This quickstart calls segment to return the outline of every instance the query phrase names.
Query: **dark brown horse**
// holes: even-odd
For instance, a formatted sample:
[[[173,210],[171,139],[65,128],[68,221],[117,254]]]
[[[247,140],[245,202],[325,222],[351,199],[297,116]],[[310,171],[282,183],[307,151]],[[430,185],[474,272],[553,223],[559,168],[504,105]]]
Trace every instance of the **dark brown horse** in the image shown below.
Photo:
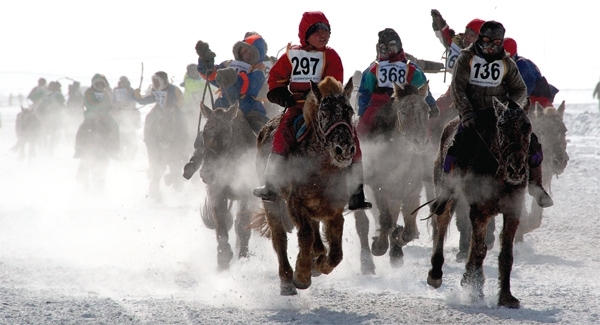
[[[500,238],[501,250],[499,256],[499,284],[500,288],[498,304],[510,308],[519,308],[519,300],[512,295],[510,285],[510,277],[513,261],[513,244],[524,202],[528,176],[528,153],[532,127],[525,111],[519,108],[509,108],[494,99],[494,110],[479,110],[476,126],[464,130],[461,148],[468,147],[470,153],[460,155],[450,176],[455,199],[450,202],[442,214],[434,218],[434,243],[431,260],[432,267],[428,274],[427,283],[435,288],[440,287],[442,283],[443,249],[446,232],[452,216],[454,203],[462,199],[469,207],[469,215],[473,231],[471,237],[469,254],[461,285],[471,288],[471,298],[482,299],[485,279],[482,266],[487,253],[485,240],[487,225],[493,217],[502,212],[503,217],[503,226]],[[445,127],[434,172],[436,187],[440,184],[444,157],[459,123],[457,118]]]
[[[293,295],[297,293],[296,289],[307,289],[311,284],[311,274],[328,274],[343,260],[342,239],[344,219],[342,214],[350,196],[347,189],[346,178],[356,150],[355,141],[355,131],[352,125],[354,112],[348,101],[353,87],[351,79],[344,88],[341,83],[330,77],[327,77],[317,85],[311,81],[311,91],[307,97],[303,112],[309,133],[297,146],[286,162],[286,174],[278,198],[273,202],[264,201],[264,213],[255,214],[252,223],[254,228],[270,237],[278,258],[281,295]],[[274,132],[281,118],[280,114],[270,120],[260,132],[258,138],[257,170],[261,179],[267,159],[270,153]],[[296,227],[299,247],[295,268],[291,267],[287,253],[287,232],[291,231],[292,225]],[[320,230],[321,223],[325,231],[322,239]],[[323,239],[328,243],[326,248]]]
[[[567,129],[563,121],[563,117],[566,106],[564,100],[558,108],[551,107],[543,108],[537,101],[533,111],[529,114],[533,127],[533,131],[537,136],[543,150],[544,156],[542,163],[543,178],[542,183],[544,188],[550,190],[552,177],[563,173],[569,160],[569,156],[566,150],[567,145],[566,136]],[[522,242],[524,235],[540,227],[541,226],[543,210],[533,199],[529,213],[524,209],[522,218],[515,239],[516,242]]]
[[[419,88],[407,84],[399,85],[394,86],[394,94],[389,102],[382,106],[376,115],[370,132],[360,139],[362,144],[365,170],[365,182],[373,191],[378,212],[379,235],[375,237],[370,251],[368,241],[369,223],[366,213],[362,210],[354,213],[361,246],[361,270],[363,274],[374,274],[375,270],[371,255],[382,256],[389,250],[389,255],[392,266],[400,267],[404,261],[402,247],[419,236],[416,220],[416,214],[410,213],[420,205],[420,194],[423,187],[422,179],[426,173],[431,173],[431,168],[425,168],[421,156],[431,144],[427,128],[430,108],[425,101],[428,91],[428,83]],[[405,221],[403,226],[397,224],[400,213]]]
[[[218,108],[213,111],[204,104],[200,102],[201,111],[206,120],[203,130],[204,152],[200,175],[207,188],[207,196],[202,215],[202,219],[207,227],[216,231],[218,269],[223,270],[229,268],[230,262],[233,257],[233,252],[229,243],[229,231],[234,224],[231,212],[232,205],[236,202],[237,210],[237,215],[235,219],[235,231],[237,238],[236,247],[238,251],[238,258],[248,258],[248,246],[251,233],[249,226],[252,213],[258,210],[259,200],[252,195],[252,189],[259,183],[254,170],[254,164],[248,162],[254,161],[256,154],[256,137],[243,115],[236,104],[228,109]]]
[[[17,139],[17,143],[11,149],[17,153],[18,153],[20,159],[25,159],[26,156],[30,161],[36,154],[36,149],[37,143],[40,137],[41,126],[41,122],[40,118],[34,110],[32,109],[21,106],[21,111],[17,114],[16,119],[15,130]]]

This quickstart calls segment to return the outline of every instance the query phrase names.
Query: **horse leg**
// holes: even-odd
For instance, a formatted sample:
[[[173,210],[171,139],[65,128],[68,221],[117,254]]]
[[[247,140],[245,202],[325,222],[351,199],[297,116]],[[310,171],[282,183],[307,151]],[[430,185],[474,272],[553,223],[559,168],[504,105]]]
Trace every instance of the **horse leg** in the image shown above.
[[[469,207],[464,201],[460,200],[455,203],[456,225],[459,232],[459,250],[456,256],[456,260],[458,263],[462,263],[466,262],[468,254],[471,238],[472,232],[472,228],[471,223],[469,219]]]
[[[375,267],[372,256],[368,241],[369,225],[369,220],[364,210],[358,210],[354,212],[355,222],[355,227],[357,231],[360,243],[360,249],[361,272],[363,275],[370,274],[375,274]]]
[[[293,270],[289,262],[287,251],[287,234],[282,223],[282,214],[285,210],[284,201],[278,197],[275,202],[263,201],[264,206],[270,231],[271,231],[271,241],[278,258],[280,285],[280,295],[294,295],[298,293],[293,283]]]
[[[390,200],[390,209],[392,229],[389,236],[390,241],[389,254],[391,266],[395,268],[401,267],[403,264],[403,260],[404,254],[402,248],[406,243],[402,238],[403,232],[404,234],[405,227],[397,224],[401,209],[402,202],[398,200]],[[410,211],[407,212],[410,214]]]
[[[483,262],[487,253],[485,238],[487,230],[487,224],[491,218],[486,216],[480,211],[472,207],[470,211],[470,217],[472,226],[471,245],[466,266],[466,271],[463,275],[461,282],[461,286],[471,286],[471,299],[476,300],[484,299],[483,288],[485,280],[483,269]]]
[[[495,241],[495,236],[494,231],[495,233],[495,217],[492,217],[488,223],[487,228],[486,234],[485,241],[487,248],[487,250],[491,250],[493,248]]]
[[[216,219],[216,224],[217,250],[218,250],[217,254],[218,270],[225,270],[229,268],[229,264],[233,256],[233,252],[229,243],[229,231],[231,228],[233,222],[231,213],[228,208],[228,199],[224,197],[220,190],[209,188],[208,191]]]
[[[434,288],[439,288],[442,284],[442,279],[443,273],[442,268],[445,261],[443,252],[445,239],[452,216],[453,204],[454,200],[448,203],[445,210],[441,215],[437,216],[434,215],[432,223],[433,233],[433,246],[431,260],[431,268],[428,273],[427,283]]]
[[[251,235],[251,231],[249,227],[251,216],[252,207],[251,206],[248,199],[241,199],[238,204],[239,206],[235,224],[236,236],[236,247],[239,251],[238,258],[245,258],[249,257],[249,240]]]
[[[316,265],[316,270],[324,274],[328,274],[342,261],[343,257],[342,242],[344,219],[342,213],[340,213],[324,221],[325,232],[325,236],[329,246],[329,253],[326,255],[322,255],[317,258]]]
[[[377,206],[379,210],[379,236],[375,236],[372,244],[371,251],[374,256],[380,256],[384,255],[387,251],[389,247],[389,234],[392,232],[394,224],[392,222],[392,217],[391,212],[389,208],[389,200],[381,195],[381,191],[377,191],[375,198]]]
[[[402,213],[404,221],[404,229],[402,235],[403,246],[414,239],[418,239],[420,234],[418,229],[416,220],[417,214],[412,214],[410,213],[419,206],[420,200],[420,195],[411,195],[404,199],[404,203],[402,207]]]
[[[326,256],[327,252],[327,249],[324,244],[321,237],[320,226],[319,221],[311,220],[312,228],[314,232],[314,241],[312,251],[312,259],[316,264],[316,260],[321,256]],[[317,270],[314,264],[311,272],[311,276],[314,277],[320,276],[322,273]]]
[[[514,259],[513,256],[513,243],[515,234],[519,224],[519,218],[520,210],[517,214],[512,211],[509,213],[504,213],[503,220],[503,228],[500,236],[501,246],[501,250],[498,258],[499,264],[499,279],[500,289],[498,303],[499,306],[503,306],[509,308],[520,308],[520,301],[512,295],[510,287],[510,276]]]
[[[315,232],[309,215],[304,208],[299,208],[295,209],[288,209],[292,214],[292,218],[295,222],[297,229],[297,234],[299,249],[298,255],[297,256],[295,269],[293,277],[293,283],[296,288],[301,289],[307,289],[311,284],[311,272],[313,268],[312,252],[315,239]]]

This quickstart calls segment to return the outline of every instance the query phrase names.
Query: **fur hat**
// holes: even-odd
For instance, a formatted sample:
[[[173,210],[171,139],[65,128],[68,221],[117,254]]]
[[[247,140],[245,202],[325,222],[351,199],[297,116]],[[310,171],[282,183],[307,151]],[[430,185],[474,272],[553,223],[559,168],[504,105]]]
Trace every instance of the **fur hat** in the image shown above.
[[[92,78],[91,80],[92,86],[95,90],[99,90],[94,87],[97,82],[103,82],[106,89],[107,88],[109,87],[109,84],[106,78],[103,74],[96,73]]]
[[[465,29],[470,29],[474,31],[475,33],[479,34],[481,27],[485,22],[486,21],[476,18],[472,20],[466,25]]]
[[[508,52],[511,57],[515,57],[513,56],[517,55],[517,44],[515,40],[512,38],[508,37],[504,39],[504,48],[506,52]]]
[[[162,71],[158,71],[152,76],[152,80],[157,80],[159,83],[159,87],[156,89],[154,90],[164,90],[167,86],[169,84],[168,77],[167,73]]]
[[[500,23],[492,20],[493,21],[487,21],[482,25],[481,26],[479,34],[479,38],[481,39],[484,37],[486,37],[492,40],[499,39],[503,40],[504,38],[505,30],[504,26]]]
[[[250,62],[245,62],[252,65],[261,62],[265,55],[266,55],[267,45],[263,38],[258,34],[254,34],[247,37],[242,41],[236,42],[233,47],[233,53],[235,60],[242,61],[240,54],[241,49],[245,48],[249,50],[251,54]]]
[[[130,82],[126,76],[121,76],[118,82],[119,86],[125,87],[129,87],[130,86]]]
[[[401,40],[399,36],[395,30],[391,28],[386,28],[378,33],[378,44],[382,44],[386,45],[391,41],[396,41],[397,47],[398,45],[398,50],[402,50],[402,44]]]

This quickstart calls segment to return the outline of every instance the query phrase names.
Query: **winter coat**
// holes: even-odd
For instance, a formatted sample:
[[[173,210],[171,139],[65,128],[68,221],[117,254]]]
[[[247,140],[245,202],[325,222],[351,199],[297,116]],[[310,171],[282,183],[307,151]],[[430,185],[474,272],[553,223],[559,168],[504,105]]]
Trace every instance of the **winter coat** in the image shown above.
[[[105,88],[104,91],[100,92],[96,91],[92,86],[85,91],[84,96],[84,118],[87,119],[103,114],[108,115],[111,111],[113,107],[112,101],[112,94],[109,88]]]
[[[491,62],[485,62],[485,59],[478,53],[476,43],[473,43],[467,48],[463,50],[457,60],[452,77],[451,88],[451,95],[456,108],[461,116],[466,112],[476,109],[484,109],[491,108],[493,104],[493,98],[495,97],[502,102],[506,102],[510,99],[522,107],[525,107],[527,102],[527,89],[522,77],[516,64],[509,56],[506,51],[501,59]],[[478,82],[471,80],[471,74],[479,76]]]

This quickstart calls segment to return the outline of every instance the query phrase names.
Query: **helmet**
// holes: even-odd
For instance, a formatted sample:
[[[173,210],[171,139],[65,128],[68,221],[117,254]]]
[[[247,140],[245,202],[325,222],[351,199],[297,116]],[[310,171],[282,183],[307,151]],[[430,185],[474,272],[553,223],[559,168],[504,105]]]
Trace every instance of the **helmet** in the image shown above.
[[[470,29],[479,34],[481,27],[481,26],[486,22],[480,19],[476,18],[472,20],[466,25],[465,29]]]
[[[504,49],[509,53],[511,57],[514,57],[517,53],[517,44],[515,40],[509,37],[508,37],[504,39]]]

